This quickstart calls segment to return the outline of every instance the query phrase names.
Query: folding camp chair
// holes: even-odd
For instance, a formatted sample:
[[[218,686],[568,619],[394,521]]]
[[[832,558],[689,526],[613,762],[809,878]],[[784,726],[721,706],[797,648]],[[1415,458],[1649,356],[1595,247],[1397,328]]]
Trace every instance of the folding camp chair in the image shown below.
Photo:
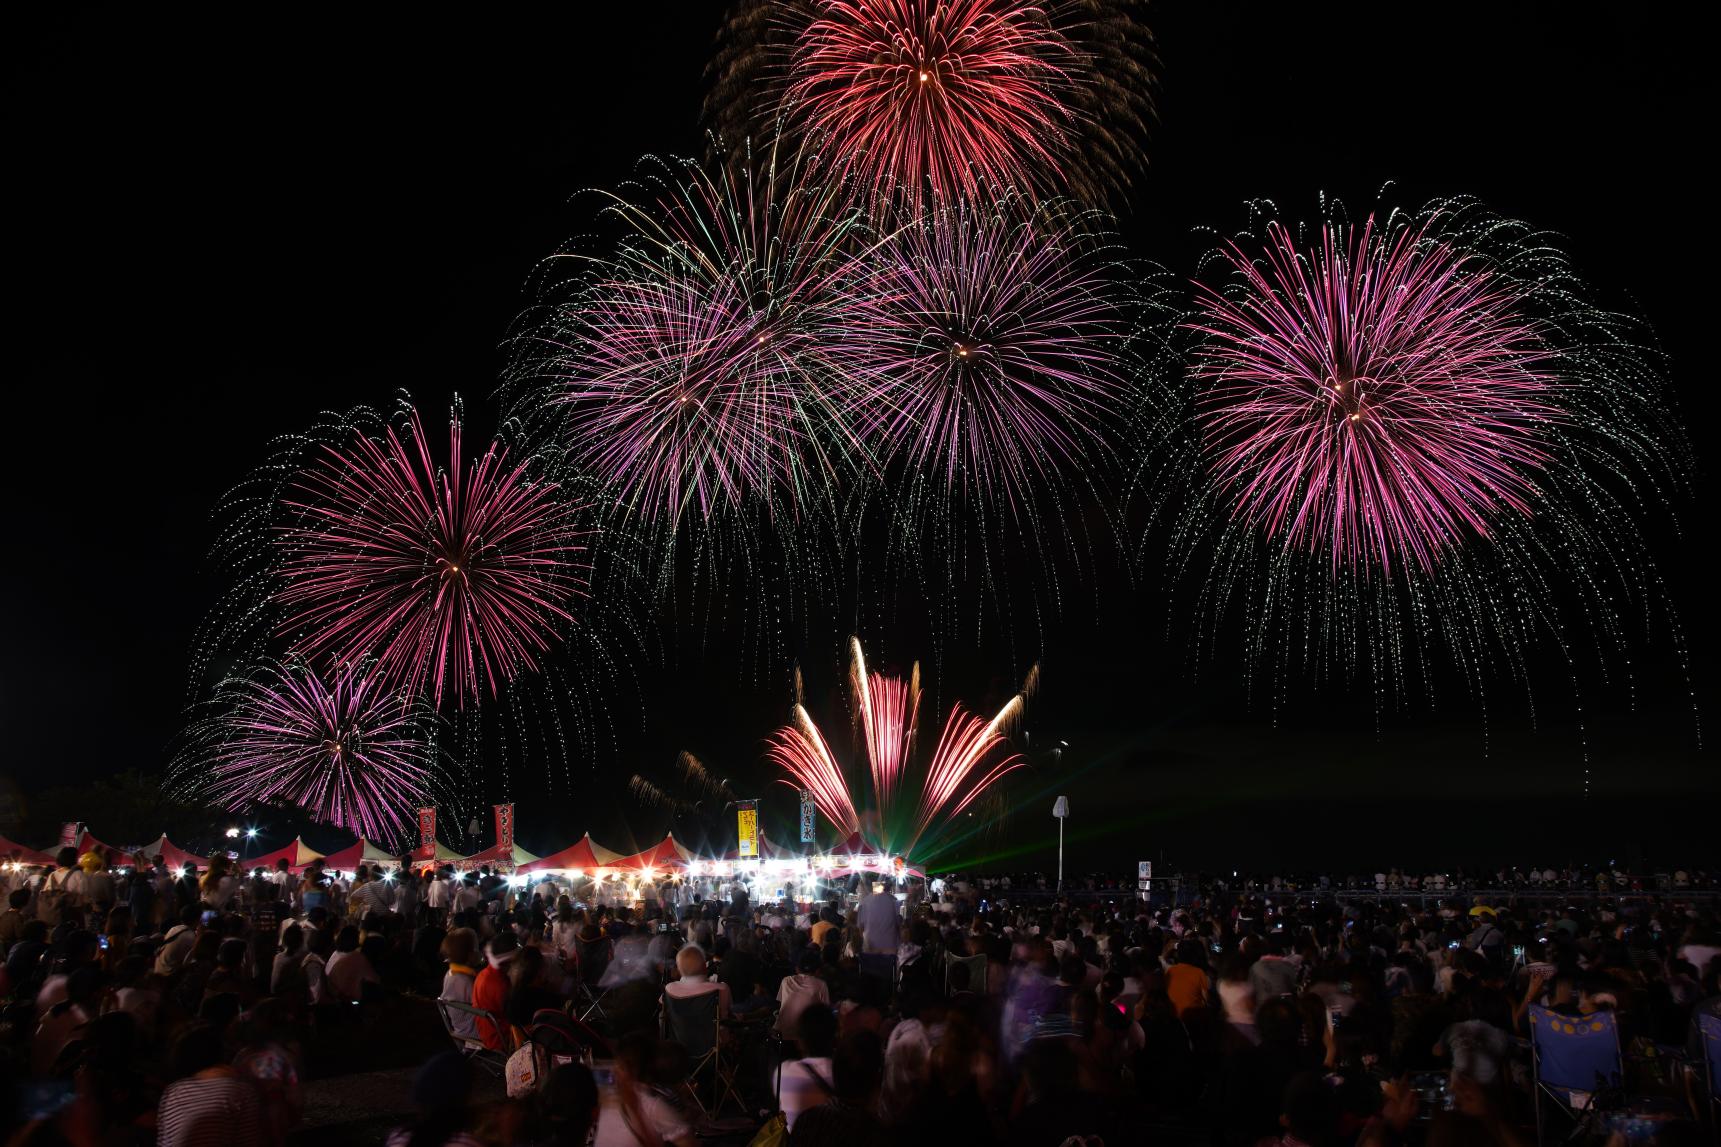
[[[589,942],[576,939],[574,943],[578,969],[575,987],[575,1002],[578,1020],[589,1022],[594,1015],[602,1019],[608,1018],[602,1007],[602,1001],[608,991],[600,985],[613,957],[613,944],[608,938]]]
[[[1616,1019],[1610,1011],[1578,1016],[1567,1015],[1533,1004],[1529,1012],[1537,1144],[1543,1143],[1543,1119],[1544,1097],[1552,1099],[1561,1112],[1576,1122],[1581,1120],[1598,1092],[1618,1088],[1624,1071]]]
[[[945,960],[944,992],[947,997],[951,994],[951,972],[958,966],[965,967],[968,971],[968,990],[983,996],[987,989],[988,959],[984,953],[962,957],[947,954]]]
[[[721,1110],[726,1100],[733,1098],[740,1109],[745,1110],[734,1085],[735,1065],[725,1061],[720,1034],[720,992],[711,991],[689,996],[678,997],[665,992],[663,998],[667,1035],[686,1050],[692,1061],[684,1084],[703,1114],[708,1117]],[[695,1082],[708,1066],[712,1072],[713,1104],[709,1109],[699,1097]]]
[[[502,1023],[503,1029],[507,1031],[507,1025],[489,1013],[458,1001],[439,999],[437,1005],[447,1033],[458,1049],[469,1061],[477,1064],[499,1077],[506,1066],[507,1054],[487,1047],[476,1033],[476,1021],[480,1018],[496,1023]],[[456,1015],[470,1018],[475,1034],[465,1035],[458,1030],[455,1020]]]
[[[1716,1138],[1721,1141],[1721,1016],[1701,1013],[1698,1017],[1699,1032],[1703,1048],[1708,1096],[1708,1110],[1712,1131],[1716,1133]]]

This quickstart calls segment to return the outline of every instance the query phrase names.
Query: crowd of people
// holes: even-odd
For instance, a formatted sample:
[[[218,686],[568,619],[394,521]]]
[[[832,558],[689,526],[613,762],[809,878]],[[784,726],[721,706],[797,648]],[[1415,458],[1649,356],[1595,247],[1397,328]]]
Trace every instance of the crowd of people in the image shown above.
[[[50,873],[4,868],[0,1034],[16,1145],[158,1143],[166,1147],[285,1143],[302,1115],[304,1081],[325,1070],[308,1050],[335,1040],[399,1051],[402,1002],[439,1014],[447,1030],[426,1056],[412,1094],[419,1110],[386,1139],[390,1147],[491,1147],[519,1143],[690,1147],[698,1136],[812,1147],[967,1141],[1025,1147],[1143,1143],[1341,1145],[1529,1143],[1534,1121],[1524,1040],[1530,1007],[1614,1015],[1632,1064],[1631,1087],[1672,1101],[1677,1115],[1654,1125],[1658,1143],[1694,1142],[1695,1020],[1721,1008],[1721,932],[1701,900],[1654,896],[1548,907],[1458,896],[1423,909],[1388,899],[1341,904],[1279,890],[1237,888],[1183,905],[1155,908],[1131,896],[1015,903],[986,880],[954,878],[900,890],[862,876],[820,901],[752,903],[745,886],[656,888],[635,904],[601,904],[566,879],[362,868],[349,880],[320,869],[243,872],[218,859],[200,873],[150,866],[121,873],[66,849]],[[708,1005],[721,1022],[707,1049],[676,1041],[673,1017],[690,1000]],[[555,1027],[564,1053],[541,1057],[533,1034]],[[1591,1104],[1598,1143],[1620,1132]],[[488,1068],[508,1084],[474,1090]]]
[[[1480,891],[1534,893],[1574,892],[1612,894],[1700,892],[1721,892],[1721,876],[1700,868],[1673,867],[1653,874],[1634,873],[1612,864],[1604,866],[1457,868],[1449,871],[1421,873],[1394,868],[1372,873],[1282,872],[1170,873],[1160,864],[1155,888],[1176,890],[1189,898],[1232,892],[1409,893],[1435,894]],[[1139,890],[1139,874],[1089,873],[1068,877],[1060,888],[1056,876],[1043,871],[945,876],[946,882],[993,896],[1048,896],[1060,891],[1103,894]]]

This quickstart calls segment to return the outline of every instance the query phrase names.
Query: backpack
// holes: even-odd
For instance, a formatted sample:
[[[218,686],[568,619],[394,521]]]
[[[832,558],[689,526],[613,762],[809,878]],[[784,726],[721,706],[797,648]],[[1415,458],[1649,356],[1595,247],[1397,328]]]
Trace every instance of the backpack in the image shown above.
[[[60,868],[50,874],[37,894],[36,905],[36,918],[52,926],[60,924],[64,907],[77,905],[78,900],[68,887],[74,869]]]

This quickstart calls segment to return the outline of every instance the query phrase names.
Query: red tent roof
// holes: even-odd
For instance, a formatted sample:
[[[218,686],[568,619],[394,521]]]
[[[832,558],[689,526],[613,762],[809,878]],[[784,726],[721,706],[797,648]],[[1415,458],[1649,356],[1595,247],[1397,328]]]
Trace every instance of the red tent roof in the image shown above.
[[[572,869],[589,870],[611,866],[621,859],[619,855],[593,842],[588,833],[575,843],[555,853],[520,866],[516,872],[525,873],[547,870],[563,870]]]
[[[504,849],[498,844],[454,862],[457,867],[468,869],[488,865],[517,867],[539,860],[539,857],[515,843],[510,849]]]
[[[93,851],[105,857],[110,866],[132,866],[135,862],[133,856],[98,840],[87,830],[82,834],[76,847],[80,857],[86,853]]]
[[[160,855],[170,869],[179,870],[188,863],[201,868],[208,867],[208,859],[194,855],[173,844],[164,833],[156,841],[137,850],[137,857],[142,858],[151,858]]]
[[[258,868],[274,869],[280,859],[287,859],[290,871],[301,871],[313,861],[323,859],[323,855],[304,844],[301,838],[297,837],[282,848],[258,857],[246,859],[240,862],[241,869],[248,871]]]
[[[11,861],[15,852],[19,862],[32,865],[51,865],[55,863],[54,858],[50,855],[28,847],[0,835],[0,860]]]
[[[361,837],[353,844],[323,857],[325,868],[337,870],[351,870],[362,864],[398,864],[399,857],[385,848]]]
[[[612,867],[636,869],[686,867],[693,858],[693,853],[676,843],[671,832],[659,843],[638,853],[617,859]]]

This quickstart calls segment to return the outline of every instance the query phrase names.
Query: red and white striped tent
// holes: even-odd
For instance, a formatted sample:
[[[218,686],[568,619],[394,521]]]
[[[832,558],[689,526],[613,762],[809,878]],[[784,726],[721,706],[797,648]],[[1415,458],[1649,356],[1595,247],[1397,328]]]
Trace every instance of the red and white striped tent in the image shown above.
[[[301,837],[295,837],[293,841],[282,848],[258,857],[244,859],[239,862],[239,867],[246,872],[259,868],[274,870],[281,859],[287,859],[290,871],[301,872],[314,861],[325,859],[324,855],[304,844]]]
[[[30,848],[0,835],[0,862],[16,862],[28,865],[53,865],[55,861],[52,855]]]
[[[382,864],[398,866],[400,855],[362,837],[353,844],[323,857],[324,867],[329,870],[348,871],[354,870],[360,865]]]
[[[194,855],[172,843],[164,833],[155,841],[136,850],[136,857],[153,861],[156,856],[160,856],[169,868],[177,872],[188,863],[198,868],[208,868],[208,858]]]
[[[694,854],[676,842],[671,832],[657,844],[632,855],[621,857],[614,861],[611,867],[637,870],[656,869],[685,868],[694,860]]]
[[[76,847],[80,857],[92,851],[104,857],[110,867],[130,867],[136,863],[132,855],[102,842],[86,829],[82,834]]]
[[[614,866],[622,859],[621,855],[595,843],[588,833],[573,844],[557,852],[522,865],[516,871],[521,874],[540,871],[571,870],[591,871]]]

